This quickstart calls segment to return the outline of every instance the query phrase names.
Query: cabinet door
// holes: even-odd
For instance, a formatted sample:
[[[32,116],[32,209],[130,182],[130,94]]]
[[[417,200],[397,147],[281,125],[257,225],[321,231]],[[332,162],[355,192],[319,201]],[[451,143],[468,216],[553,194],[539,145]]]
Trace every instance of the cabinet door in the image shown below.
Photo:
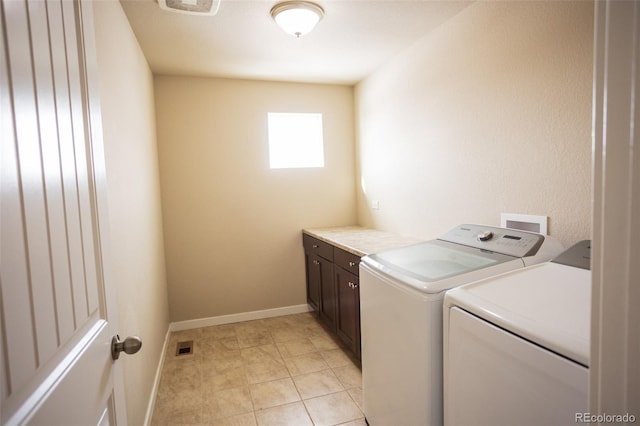
[[[342,268],[336,266],[336,278],[338,298],[337,334],[341,339],[354,353],[360,359],[360,314],[359,291],[359,281],[358,276],[346,271]]]
[[[335,332],[336,328],[337,310],[337,301],[335,285],[333,274],[334,272],[334,264],[320,257],[318,257],[320,273],[320,318],[326,323],[329,328]]]
[[[305,255],[306,260],[307,288],[307,303],[316,311],[320,311],[320,297],[322,273],[321,268],[321,259],[317,255],[306,252]]]

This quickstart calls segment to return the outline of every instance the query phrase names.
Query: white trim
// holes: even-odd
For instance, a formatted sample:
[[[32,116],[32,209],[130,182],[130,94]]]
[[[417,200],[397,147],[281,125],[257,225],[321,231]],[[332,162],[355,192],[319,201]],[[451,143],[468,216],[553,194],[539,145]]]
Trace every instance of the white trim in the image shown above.
[[[175,322],[170,324],[169,331],[178,331],[204,327],[233,323],[252,320],[309,312],[313,310],[308,304],[301,304],[292,306],[256,311],[205,318]]]
[[[161,357],[159,360],[153,384],[151,393],[148,404],[144,422],[144,426],[148,426],[151,425],[152,418],[155,408],[155,404],[163,369],[170,338],[171,331],[171,327],[169,326],[165,335],[165,337]]]
[[[597,416],[603,415],[640,417],[640,368],[640,335],[637,328],[640,321],[640,292],[637,287],[640,279],[640,166],[640,63],[640,2],[607,0],[595,2],[594,105],[593,114],[593,226],[592,249],[592,308],[590,376],[590,414]],[[597,420],[599,424],[609,423],[604,416]]]

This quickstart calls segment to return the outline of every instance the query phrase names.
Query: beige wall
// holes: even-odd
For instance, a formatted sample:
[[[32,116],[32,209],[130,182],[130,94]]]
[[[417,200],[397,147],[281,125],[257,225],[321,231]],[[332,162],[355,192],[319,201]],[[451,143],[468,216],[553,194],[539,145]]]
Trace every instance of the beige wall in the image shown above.
[[[118,293],[119,333],[123,338],[128,335],[139,335],[144,342],[139,354],[121,357],[118,362],[124,365],[128,424],[143,424],[169,322],[160,203],[154,109],[153,82],[151,73],[118,1],[102,1],[94,3],[96,22],[97,50],[99,64],[107,176],[111,242],[113,262],[111,266]]]
[[[353,115],[353,91],[351,87],[182,77],[155,76],[156,110],[167,269],[171,322],[306,304],[306,295],[301,228],[353,224],[355,220],[355,193]],[[268,159],[267,112],[323,112],[325,155],[325,168],[270,170]]]
[[[476,2],[356,86],[358,161],[364,188],[358,186],[358,220],[362,224],[425,238],[437,237],[455,225],[466,222],[499,225],[501,212],[549,215],[549,232],[567,245],[590,236],[591,164],[591,110],[593,35],[593,2]],[[379,210],[370,209],[373,200],[379,200]]]

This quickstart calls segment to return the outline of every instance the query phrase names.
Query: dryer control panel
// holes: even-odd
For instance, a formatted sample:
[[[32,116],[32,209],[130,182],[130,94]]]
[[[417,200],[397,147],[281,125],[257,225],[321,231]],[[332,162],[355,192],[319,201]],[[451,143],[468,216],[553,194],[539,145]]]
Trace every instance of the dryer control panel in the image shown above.
[[[524,231],[504,228],[470,224],[463,224],[453,229],[440,238],[440,240],[451,242],[516,257],[523,257],[532,256],[536,254],[546,238],[543,235]]]
[[[552,260],[552,262],[583,269],[590,270],[591,260],[591,240],[583,240],[578,242],[561,254]]]

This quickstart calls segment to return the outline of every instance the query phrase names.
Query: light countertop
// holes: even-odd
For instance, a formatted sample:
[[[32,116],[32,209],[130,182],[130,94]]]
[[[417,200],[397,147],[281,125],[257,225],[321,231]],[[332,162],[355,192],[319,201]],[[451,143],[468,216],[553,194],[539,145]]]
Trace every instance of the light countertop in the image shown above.
[[[357,226],[346,226],[344,227],[314,228],[308,229],[303,229],[304,233],[338,247],[358,256],[363,256],[394,248],[405,246],[423,241],[413,237],[409,237],[383,231]]]

